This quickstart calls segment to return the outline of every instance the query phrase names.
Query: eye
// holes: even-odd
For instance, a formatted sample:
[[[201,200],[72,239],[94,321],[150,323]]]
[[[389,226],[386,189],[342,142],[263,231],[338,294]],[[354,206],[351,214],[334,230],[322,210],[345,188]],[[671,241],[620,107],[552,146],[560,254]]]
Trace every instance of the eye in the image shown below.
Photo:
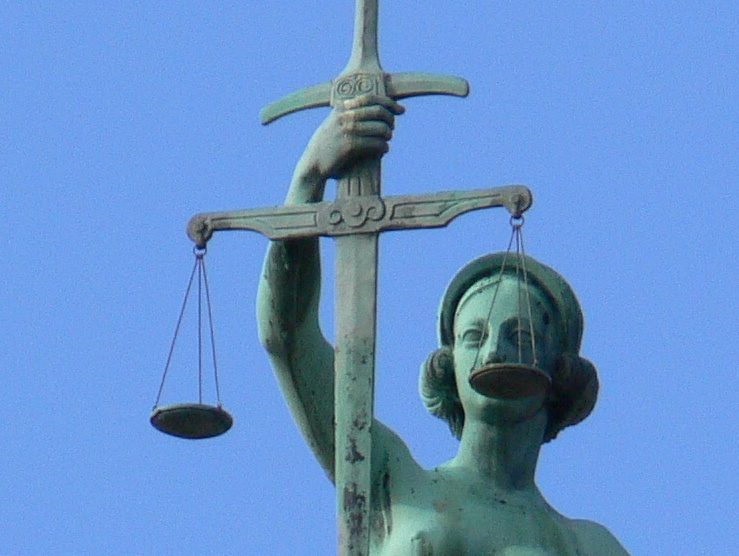
[[[487,334],[482,332],[484,331],[481,328],[476,327],[467,329],[463,332],[460,338],[461,342],[468,345],[472,345],[477,346],[487,338]]]

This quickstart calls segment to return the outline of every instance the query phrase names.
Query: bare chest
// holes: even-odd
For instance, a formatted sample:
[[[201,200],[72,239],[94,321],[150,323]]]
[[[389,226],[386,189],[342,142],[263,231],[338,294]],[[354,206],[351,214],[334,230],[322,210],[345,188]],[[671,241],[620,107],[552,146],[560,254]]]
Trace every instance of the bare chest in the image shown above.
[[[578,554],[576,539],[567,525],[567,521],[545,504],[476,492],[473,485],[442,484],[431,482],[427,484],[417,484],[405,491],[401,489],[393,494],[392,489],[384,498],[384,504],[376,506],[377,514],[373,520],[373,556],[565,556]]]

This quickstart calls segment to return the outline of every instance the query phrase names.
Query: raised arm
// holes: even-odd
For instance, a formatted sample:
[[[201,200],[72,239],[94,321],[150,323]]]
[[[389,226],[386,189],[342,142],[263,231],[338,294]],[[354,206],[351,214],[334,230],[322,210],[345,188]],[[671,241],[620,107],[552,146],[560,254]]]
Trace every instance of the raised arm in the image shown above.
[[[268,353],[286,399],[298,426],[327,474],[333,479],[334,451],[334,350],[321,333],[318,316],[321,281],[319,245],[317,237],[298,240],[273,242],[267,251],[259,287],[258,300],[258,319],[260,339]],[[322,201],[327,179],[339,177],[345,168],[359,158],[380,157],[387,151],[395,116],[403,112],[403,107],[385,97],[365,96],[348,101],[343,107],[334,109],[314,134],[296,168],[285,203],[294,204]]]

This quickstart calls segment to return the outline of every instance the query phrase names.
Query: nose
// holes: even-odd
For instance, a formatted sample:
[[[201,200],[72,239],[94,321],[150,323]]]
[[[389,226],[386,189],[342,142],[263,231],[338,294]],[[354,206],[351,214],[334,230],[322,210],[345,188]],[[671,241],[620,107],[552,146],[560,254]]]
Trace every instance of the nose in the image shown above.
[[[506,356],[498,348],[498,342],[491,338],[489,338],[481,345],[478,360],[478,365],[486,365],[498,363],[502,363],[506,361]]]

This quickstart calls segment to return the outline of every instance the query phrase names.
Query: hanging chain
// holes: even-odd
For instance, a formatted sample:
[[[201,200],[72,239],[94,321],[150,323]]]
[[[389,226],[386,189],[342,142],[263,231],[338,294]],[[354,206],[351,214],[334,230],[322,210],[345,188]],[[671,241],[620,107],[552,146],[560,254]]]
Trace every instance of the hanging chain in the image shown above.
[[[487,316],[485,320],[485,326],[488,326],[493,313],[493,309],[500,289],[500,282],[504,272],[514,239],[515,228],[511,235],[503,260],[498,276],[498,285],[495,289],[494,293]],[[485,331],[483,331],[478,342],[476,357],[473,364],[473,368],[476,368],[479,361],[480,354],[482,350],[482,346],[485,340]]]
[[[516,291],[516,305],[517,325],[516,329],[517,341],[518,362],[523,364],[522,328],[521,325],[521,307],[522,289],[529,290],[524,283],[522,286],[521,275],[521,244],[520,242],[521,228],[523,224],[523,216],[516,217],[511,217],[512,234],[515,236],[516,250],[516,282],[517,286]]]
[[[536,349],[536,338],[534,328],[531,297],[529,285],[528,274],[526,263],[526,257],[522,227],[525,222],[522,215],[520,221],[517,225],[517,248],[521,262],[520,266],[522,271],[523,281],[525,287],[527,314],[529,322],[529,333],[531,338],[532,360],[532,366],[538,367],[538,357]],[[519,328],[519,350],[521,345],[520,332],[520,325]],[[520,319],[520,311],[519,316]]]
[[[531,339],[532,361],[532,366],[536,367],[538,363],[538,359],[536,349],[536,338],[534,332],[531,298],[526,263],[526,257],[523,233],[522,228],[525,222],[523,215],[511,218],[511,225],[515,236],[517,265],[516,268],[518,287],[518,303],[517,307],[518,319],[518,350],[519,362],[523,363],[522,328],[520,323],[521,317],[521,290],[523,290],[527,312],[529,333]]]

